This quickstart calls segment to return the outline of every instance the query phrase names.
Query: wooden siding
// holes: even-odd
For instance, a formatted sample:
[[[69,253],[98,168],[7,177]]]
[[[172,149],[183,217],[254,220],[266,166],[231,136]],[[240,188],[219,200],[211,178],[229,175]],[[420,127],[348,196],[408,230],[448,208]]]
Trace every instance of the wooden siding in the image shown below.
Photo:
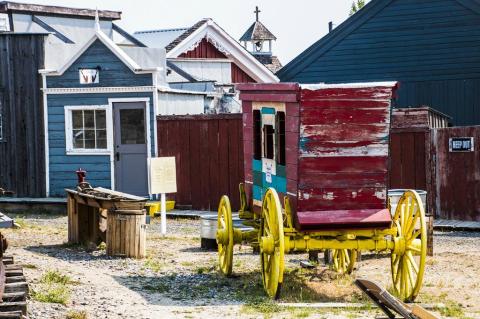
[[[3,131],[4,139],[0,141],[0,186],[13,191],[20,197],[45,197],[45,155],[44,146],[43,103],[40,89],[41,79],[37,71],[44,67],[44,35],[26,34],[0,34],[0,110],[3,116]]]
[[[231,65],[232,83],[255,83],[256,81],[252,78],[244,71],[240,68],[234,63],[232,61]]]
[[[125,93],[103,94],[72,94],[48,95],[47,104],[48,102],[49,144],[50,191],[50,196],[59,197],[65,196],[64,188],[69,188],[74,187],[77,183],[77,178],[75,172],[78,168],[82,168],[87,171],[87,179],[93,186],[98,187],[111,188],[111,176],[110,159],[109,155],[66,155],[65,122],[65,114],[64,107],[67,105],[108,105],[108,98],[142,98],[146,97],[150,98],[150,128],[152,157],[155,153],[153,120],[154,118],[152,97],[152,93]]]
[[[480,149],[479,145],[480,141],[480,126],[473,127],[462,127],[435,129],[432,138],[433,150],[433,154],[436,154],[436,196],[435,201],[436,217],[446,219],[452,219],[468,221],[480,221]],[[449,152],[449,137],[474,137],[475,152]]]
[[[152,156],[155,154],[154,133],[154,126],[153,93],[92,93],[90,94],[51,94],[47,95],[48,112],[50,187],[50,196],[65,196],[64,188],[76,186],[76,176],[74,172],[81,167],[87,171],[87,179],[93,186],[111,188],[111,178],[110,157],[106,155],[66,155],[65,126],[65,114],[64,107],[68,105],[108,105],[108,98],[150,98],[150,127]],[[97,86],[106,87],[152,86],[152,74],[135,74],[98,39],[81,55],[62,76],[47,76],[48,88],[71,88]],[[99,84],[79,85],[78,69],[83,67],[90,68],[101,67]]]
[[[239,210],[239,197],[238,184],[244,180],[243,171],[242,124],[242,114],[223,114],[219,115],[162,116],[157,116],[158,144],[158,156],[175,156],[177,173],[177,193],[169,195],[176,200],[176,205],[180,207],[203,210],[217,210],[221,195],[229,195],[233,211]]]
[[[396,80],[401,82],[396,106],[401,107],[428,105],[452,117],[454,125],[480,125],[480,97],[478,93],[480,89],[480,50],[478,44],[480,40],[480,13],[468,8],[468,3],[475,2],[468,0],[373,0],[362,10],[304,52],[281,70],[278,75],[282,81],[297,81],[301,83],[314,83],[323,82],[330,83]]]
[[[192,58],[213,59],[226,59],[227,57],[225,54],[221,52],[212,44],[205,38],[195,47],[195,48],[189,51],[182,53],[178,58]]]
[[[100,87],[117,87],[140,86],[152,86],[152,77],[151,73],[147,74],[135,74],[113,53],[99,40],[96,40],[61,76],[51,76],[47,78],[47,85],[49,88]],[[100,67],[99,78],[99,83],[79,85],[79,68],[96,68]]]
[[[345,88],[310,90],[302,89],[300,112],[300,142],[298,172],[298,212],[341,210],[382,209],[386,208],[386,198],[388,163],[388,151],[391,101],[394,90],[390,87],[373,87],[371,88]],[[308,223],[309,214],[303,214],[304,221],[299,220],[299,224]]]

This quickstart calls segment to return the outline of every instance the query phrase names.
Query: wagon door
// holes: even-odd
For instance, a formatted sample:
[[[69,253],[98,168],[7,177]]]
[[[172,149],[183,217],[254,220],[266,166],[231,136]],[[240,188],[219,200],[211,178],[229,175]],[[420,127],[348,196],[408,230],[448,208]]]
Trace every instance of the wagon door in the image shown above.
[[[273,187],[281,195],[286,193],[285,153],[285,103],[262,103],[254,104],[253,110],[254,128],[255,133],[254,140],[255,145],[254,150],[253,171],[254,183],[253,196],[255,204],[260,205],[267,188]]]

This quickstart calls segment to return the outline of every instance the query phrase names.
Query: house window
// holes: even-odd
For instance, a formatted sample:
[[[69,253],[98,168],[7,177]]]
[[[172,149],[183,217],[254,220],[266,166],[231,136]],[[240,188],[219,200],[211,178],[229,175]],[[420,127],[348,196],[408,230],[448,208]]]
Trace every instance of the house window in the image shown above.
[[[274,131],[273,125],[264,125],[264,158],[270,159],[274,159]]]
[[[286,156],[285,133],[285,112],[277,112],[276,117],[276,126],[277,130],[276,139],[276,143],[277,151],[276,149],[277,159],[277,163],[280,165],[285,165],[286,160]]]
[[[108,120],[110,113],[107,106],[91,106],[79,107],[65,106],[66,126],[66,142],[67,154],[82,154],[86,153],[105,154],[109,152],[108,133],[110,125]]]
[[[259,110],[253,110],[253,126],[254,130],[253,134],[254,134],[253,138],[254,142],[254,159],[257,160],[261,160],[261,152],[262,146],[261,148],[262,143],[261,138],[261,114]]]

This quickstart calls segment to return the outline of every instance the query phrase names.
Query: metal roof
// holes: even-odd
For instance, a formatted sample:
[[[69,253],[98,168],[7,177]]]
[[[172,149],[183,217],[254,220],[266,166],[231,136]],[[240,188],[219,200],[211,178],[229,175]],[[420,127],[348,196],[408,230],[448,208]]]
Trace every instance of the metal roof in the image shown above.
[[[173,29],[166,29],[154,30],[138,31],[133,33],[134,37],[143,43],[148,47],[160,48],[164,48],[188,30],[188,28],[177,28]]]

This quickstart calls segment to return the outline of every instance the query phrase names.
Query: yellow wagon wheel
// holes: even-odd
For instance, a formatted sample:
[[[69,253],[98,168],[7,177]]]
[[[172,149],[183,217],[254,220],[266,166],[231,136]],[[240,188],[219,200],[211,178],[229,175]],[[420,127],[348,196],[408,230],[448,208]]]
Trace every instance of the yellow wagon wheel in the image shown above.
[[[232,274],[233,247],[234,245],[233,224],[231,207],[230,202],[228,196],[225,195],[221,198],[218,209],[218,214],[217,229],[216,238],[218,246],[219,262],[219,266],[220,270],[224,275],[229,276]]]
[[[395,242],[395,248],[391,255],[391,265],[393,284],[395,291],[401,299],[407,302],[413,302],[418,294],[423,282],[427,249],[427,235],[425,213],[421,199],[417,193],[412,190],[408,190],[402,196],[398,202],[393,221],[397,229],[397,235],[393,238]]]
[[[273,188],[269,188],[264,197],[262,205],[262,215],[260,233],[260,252],[263,284],[266,292],[270,297],[275,299],[279,298],[281,285],[283,281],[284,263],[284,253],[285,249],[282,210],[282,207],[277,193]]]
[[[357,258],[357,251],[349,249],[332,249],[332,265],[334,270],[339,273],[344,274],[350,274],[354,271],[355,262]]]

